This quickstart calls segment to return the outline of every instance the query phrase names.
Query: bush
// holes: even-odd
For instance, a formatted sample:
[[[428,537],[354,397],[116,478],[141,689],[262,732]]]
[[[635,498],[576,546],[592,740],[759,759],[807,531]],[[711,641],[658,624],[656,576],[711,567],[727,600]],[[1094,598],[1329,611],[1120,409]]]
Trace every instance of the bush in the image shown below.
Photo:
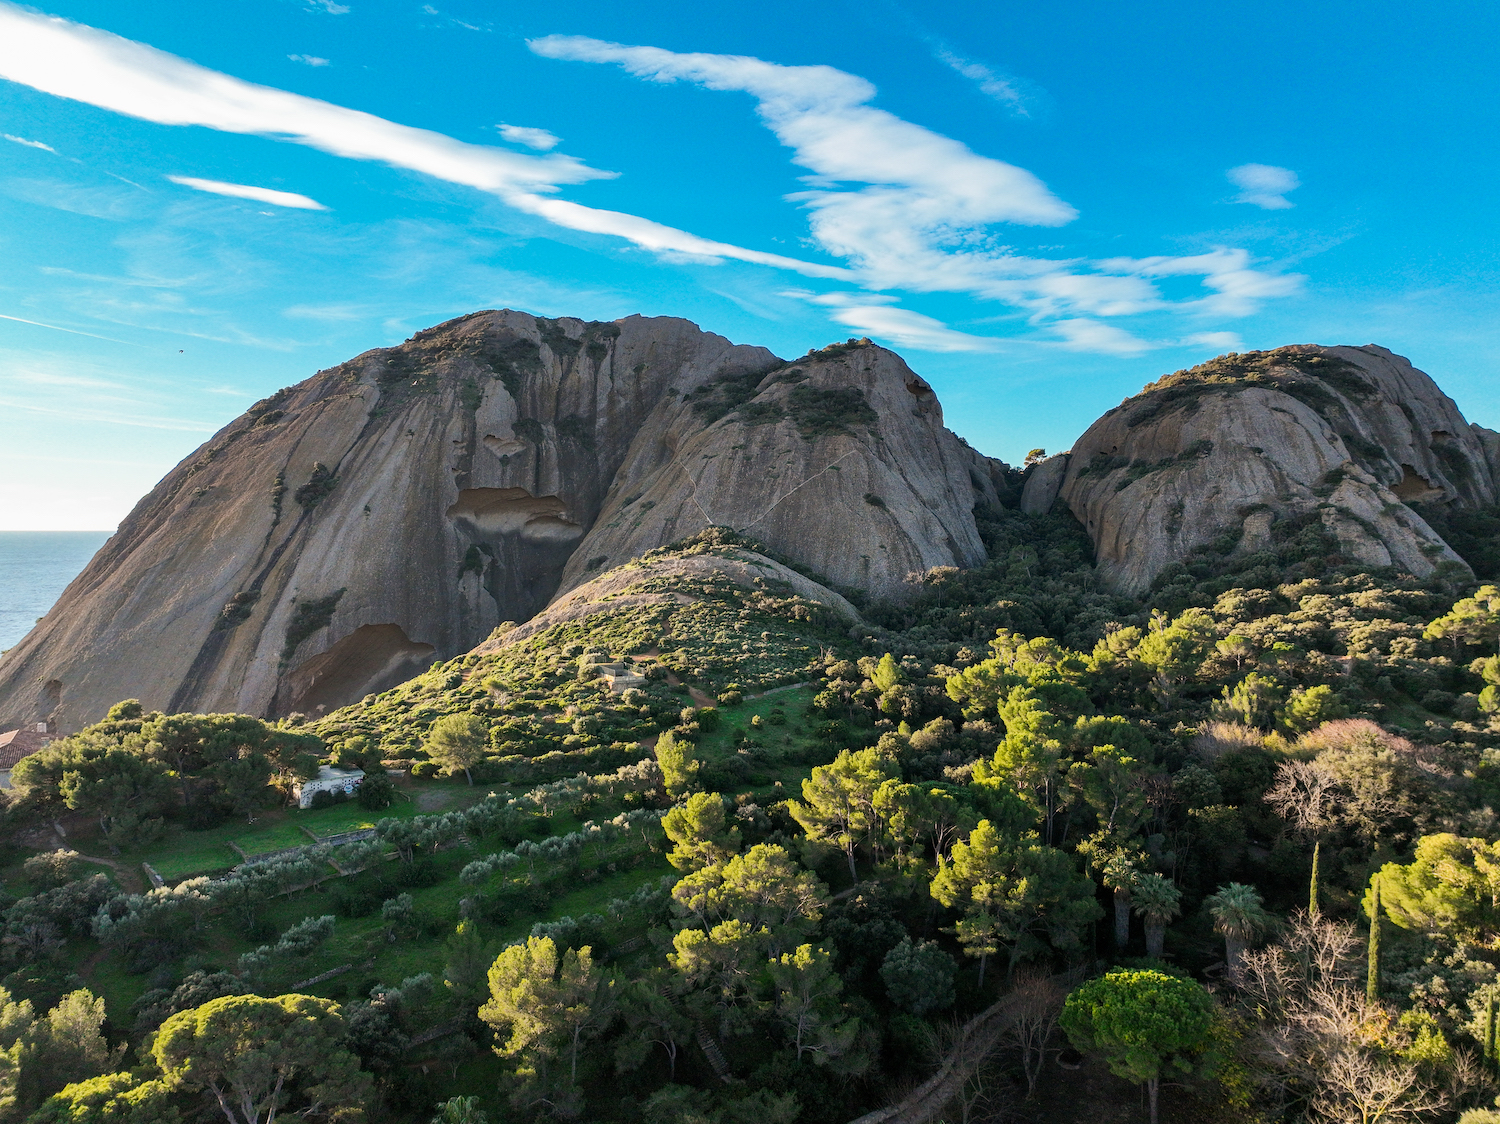
[[[441,768],[436,762],[428,761],[424,761],[414,764],[411,770],[411,774],[414,778],[423,779],[429,779],[437,776]]]
[[[23,870],[25,876],[40,893],[57,888],[81,878],[87,865],[76,851],[62,849],[41,853],[25,860]]]
[[[379,894],[368,887],[337,885],[330,894],[334,911],[340,916],[348,918],[362,918],[370,915],[380,908],[382,900]]]
[[[330,791],[326,790],[319,790],[313,794],[309,807],[314,810],[324,809],[345,802],[349,797],[341,790]]]
[[[379,810],[387,808],[396,800],[397,790],[394,782],[383,772],[375,772],[365,776],[357,792],[357,799],[360,807],[370,810]]]

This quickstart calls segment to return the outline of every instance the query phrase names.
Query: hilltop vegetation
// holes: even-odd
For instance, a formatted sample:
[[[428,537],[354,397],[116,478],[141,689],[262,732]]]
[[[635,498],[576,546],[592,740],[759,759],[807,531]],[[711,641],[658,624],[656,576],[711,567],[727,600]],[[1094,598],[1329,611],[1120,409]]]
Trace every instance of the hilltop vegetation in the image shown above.
[[[990,562],[913,576],[909,598],[862,606],[859,624],[783,584],[652,568],[652,560],[748,556],[753,544],[716,530],[642,560],[590,613],[499,633],[480,649],[319,720],[152,714],[133,703],[18,765],[10,805],[0,1009],[0,1115],[7,1119],[267,1122],[271,1108],[345,1120],[521,1120],[842,1122],[890,1101],[930,1075],[952,1027],[1009,994],[1026,1000],[991,1075],[989,1113],[1083,1120],[1139,1083],[1156,1105],[1204,1119],[1447,1120],[1494,1102],[1499,955],[1500,592],[1452,565],[1424,580],[1355,566],[1318,522],[1283,520],[1262,553],[1217,541],[1166,572],[1140,601],[1109,594],[1095,582],[1086,534],[1070,517],[978,512]],[[323,762],[366,770],[358,799],[302,813],[286,808],[289,790]],[[1054,1050],[1071,1042],[1089,1094],[1059,1102]],[[274,1048],[257,1070],[224,1048],[237,1034]],[[63,822],[70,851],[53,851],[52,821]]]

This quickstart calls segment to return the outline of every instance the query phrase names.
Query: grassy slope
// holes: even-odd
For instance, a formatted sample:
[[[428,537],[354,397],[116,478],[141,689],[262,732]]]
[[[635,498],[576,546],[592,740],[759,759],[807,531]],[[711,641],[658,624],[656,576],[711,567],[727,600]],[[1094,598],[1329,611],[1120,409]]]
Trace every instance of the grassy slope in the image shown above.
[[[661,614],[626,608],[563,625],[493,655],[452,660],[368,703],[332,715],[319,726],[332,742],[359,734],[390,739],[397,746],[438,714],[469,710],[496,697],[545,696],[518,713],[571,720],[569,712],[600,715],[618,736],[640,735],[637,756],[648,754],[651,731],[676,720],[676,712],[706,691],[715,694],[731,687],[768,691],[721,709],[721,726],[701,735],[699,753],[706,767],[744,761],[730,790],[768,801],[796,795],[813,762],[832,758],[811,727],[807,667],[841,635],[790,615],[784,602],[722,583],[696,582],[688,590],[694,601]],[[364,996],[375,982],[392,984],[421,972],[443,973],[443,944],[460,919],[460,900],[474,892],[456,879],[464,864],[502,845],[463,845],[428,859],[440,878],[435,885],[409,889],[423,922],[420,932],[391,942],[378,909],[363,917],[338,916],[333,938],[312,956],[289,965],[259,989],[271,993],[332,968],[352,963],[353,968],[306,991],[338,1000]],[[123,867],[148,862],[169,882],[228,870],[240,861],[230,842],[252,855],[310,843],[310,837],[372,825],[377,815],[406,817],[462,808],[492,791],[524,791],[527,785],[464,784],[462,778],[402,779],[399,803],[375,816],[352,803],[314,811],[283,808],[260,813],[254,826],[237,821],[196,833],[172,826],[165,840],[119,859]],[[524,937],[534,923],[593,912],[672,872],[658,844],[643,855],[638,842],[617,844],[622,868],[560,893],[538,909],[522,909],[484,934],[496,946]],[[669,673],[649,685],[647,704],[626,704],[597,681],[579,680],[574,659],[561,653],[587,647],[617,659],[659,649]],[[114,1025],[131,1026],[130,1006],[152,985],[146,975],[130,973],[118,954],[99,952],[95,951],[78,967],[85,984],[104,996]],[[328,880],[275,902],[263,914],[269,929],[282,932],[306,917],[336,912],[339,878],[331,870]],[[211,918],[200,948],[178,970],[230,968],[258,944],[221,917]],[[611,811],[594,807],[585,812],[559,812],[547,822],[547,834],[564,834]],[[492,1065],[481,1060],[464,1068],[484,1073],[493,1089]],[[786,715],[785,724],[770,725],[773,710]],[[641,934],[623,931],[611,935],[616,942]],[[82,835],[75,844],[86,851],[94,841]],[[393,860],[381,872],[388,877],[399,869]],[[491,715],[504,721],[510,714],[498,707]],[[730,638],[738,652],[724,656]]]

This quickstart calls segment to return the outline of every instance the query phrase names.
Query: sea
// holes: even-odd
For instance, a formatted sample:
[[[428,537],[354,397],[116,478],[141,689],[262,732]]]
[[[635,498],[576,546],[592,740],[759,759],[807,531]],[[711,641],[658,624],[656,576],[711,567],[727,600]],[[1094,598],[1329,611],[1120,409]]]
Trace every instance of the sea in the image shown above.
[[[50,610],[69,583],[82,571],[92,557],[110,536],[111,531],[0,531],[0,652],[11,648]]]

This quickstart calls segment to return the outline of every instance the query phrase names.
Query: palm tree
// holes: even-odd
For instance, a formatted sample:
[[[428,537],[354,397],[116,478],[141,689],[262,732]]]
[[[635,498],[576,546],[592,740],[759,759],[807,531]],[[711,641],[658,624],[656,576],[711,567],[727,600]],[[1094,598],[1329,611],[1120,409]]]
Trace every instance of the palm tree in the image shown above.
[[[1247,944],[1271,925],[1271,917],[1263,908],[1261,896],[1252,886],[1238,883],[1231,883],[1205,899],[1205,905],[1214,919],[1215,928],[1225,939],[1227,969],[1230,982],[1237,985],[1240,981],[1242,957]]]
[[[1104,864],[1101,870],[1101,879],[1104,885],[1113,891],[1114,917],[1114,939],[1117,950],[1122,952],[1128,947],[1132,894],[1140,876],[1134,856],[1122,848],[1114,852]]]
[[[1166,925],[1181,912],[1181,891],[1168,879],[1157,872],[1139,878],[1134,884],[1133,897],[1135,911],[1142,916],[1145,927],[1147,957],[1161,958],[1163,954],[1164,932]]]

